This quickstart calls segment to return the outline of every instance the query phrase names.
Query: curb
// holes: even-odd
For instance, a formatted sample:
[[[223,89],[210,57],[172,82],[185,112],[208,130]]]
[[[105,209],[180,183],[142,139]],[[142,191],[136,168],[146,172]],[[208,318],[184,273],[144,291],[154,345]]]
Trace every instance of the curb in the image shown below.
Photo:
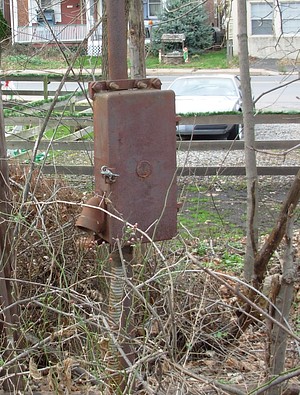
[[[213,74],[217,73],[224,74],[231,74],[240,75],[240,68],[226,69],[206,69],[184,68],[157,68],[155,69],[147,69],[146,72],[147,77],[150,75],[176,75],[199,74]],[[64,75],[67,69],[57,69],[53,70],[24,70],[20,71],[14,70],[4,71],[0,70],[0,74],[3,76],[13,74],[23,75],[34,74],[39,74],[44,75],[51,74]],[[250,75],[255,76],[255,75],[268,76],[284,75],[287,73],[282,73],[270,70],[264,69],[260,69],[250,68]],[[87,75],[102,75],[102,69],[73,69],[74,73],[78,75],[80,74]],[[128,70],[128,76],[130,71]]]
[[[237,68],[231,69],[192,69],[194,68],[189,69],[187,68],[175,69],[147,69],[147,75],[162,75],[166,74],[170,75],[185,74],[183,75],[190,74],[232,74],[239,75],[241,70]],[[264,69],[256,69],[250,68],[250,75],[255,76],[255,75],[260,76],[258,75],[267,76],[275,76],[281,74],[275,71]]]

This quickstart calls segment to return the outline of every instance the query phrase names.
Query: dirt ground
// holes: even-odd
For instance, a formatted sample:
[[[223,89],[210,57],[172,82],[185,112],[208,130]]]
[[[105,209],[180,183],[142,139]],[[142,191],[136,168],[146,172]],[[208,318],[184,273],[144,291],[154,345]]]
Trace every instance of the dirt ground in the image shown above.
[[[246,181],[244,177],[219,177],[217,180],[209,177],[187,179],[183,178],[178,183],[180,195],[178,199],[184,202],[183,208],[187,214],[191,205],[195,205],[195,198],[202,202],[200,208],[207,210],[211,213],[212,217],[218,214],[223,221],[245,233],[246,227],[246,216],[247,194]],[[262,234],[270,231],[276,222],[282,202],[284,201],[291,186],[294,178],[293,176],[285,176],[269,177],[265,176],[259,178],[259,229]],[[295,230],[300,229],[300,214],[298,209],[295,216]],[[187,185],[193,185],[192,191]]]

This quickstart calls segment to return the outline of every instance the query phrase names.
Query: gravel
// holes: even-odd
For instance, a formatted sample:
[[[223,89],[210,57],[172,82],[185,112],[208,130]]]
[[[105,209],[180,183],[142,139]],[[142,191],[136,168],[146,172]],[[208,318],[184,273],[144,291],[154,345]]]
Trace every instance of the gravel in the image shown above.
[[[178,166],[244,166],[244,151],[209,151],[200,151],[177,152],[177,162]],[[274,125],[256,125],[256,140],[300,140],[300,124],[276,124]],[[285,155],[281,152],[257,153],[257,162],[258,166],[299,166],[300,162],[300,147]],[[77,165],[88,166],[92,164],[93,158],[93,152],[88,153],[84,151],[78,152],[65,152],[55,158],[55,165]]]
[[[188,152],[177,152],[177,160],[178,166],[227,166],[243,166],[245,162],[244,151],[201,151],[201,153],[194,151],[190,151]],[[257,140],[300,140],[300,124],[277,124],[273,125],[256,125],[255,131]],[[257,153],[257,162],[258,166],[299,166],[300,162],[300,147],[285,155],[281,152]]]

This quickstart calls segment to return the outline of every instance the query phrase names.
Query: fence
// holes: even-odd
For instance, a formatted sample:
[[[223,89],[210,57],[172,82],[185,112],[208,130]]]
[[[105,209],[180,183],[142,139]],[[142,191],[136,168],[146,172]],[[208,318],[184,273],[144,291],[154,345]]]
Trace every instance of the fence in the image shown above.
[[[76,135],[72,135],[68,140],[62,140],[50,142],[42,140],[39,146],[39,150],[47,150],[50,144],[52,150],[71,151],[93,151],[93,141],[80,141],[80,136],[88,130],[91,131],[93,123],[92,117],[64,117],[59,119],[53,118],[49,120],[48,127],[56,125],[60,123],[66,125],[76,127],[78,130]],[[216,151],[218,150],[227,151],[244,150],[244,141],[177,141],[177,149],[181,151]],[[236,166],[232,167],[199,167],[178,167],[178,175],[185,176],[189,175],[204,176],[214,175],[233,176],[245,174],[245,167]],[[258,114],[255,118],[255,124],[300,124],[300,114]],[[93,166],[59,166],[43,165],[43,172],[47,174],[93,175]],[[186,117],[185,122],[212,124],[223,123],[233,124],[242,123],[242,117],[239,115],[211,115],[213,116],[193,117]],[[300,140],[276,140],[272,141],[256,141],[256,149],[265,151],[278,150],[286,151],[300,147]],[[269,166],[267,167],[258,167],[258,175],[296,175],[298,168],[297,166]],[[34,146],[35,142],[30,140],[30,131],[26,130],[27,136],[21,135],[17,138],[11,137],[7,139],[7,147],[13,150],[17,149],[32,150]],[[40,117],[29,116],[27,117],[11,117],[5,120],[6,125],[39,125],[41,121]],[[36,127],[34,133],[38,133],[39,127]]]
[[[19,97],[28,96],[41,96],[45,100],[49,98],[49,96],[53,96],[56,94],[56,90],[51,90],[50,82],[61,82],[63,75],[60,73],[45,73],[41,72],[37,74],[23,73],[25,74],[0,74],[0,81],[21,82],[41,82],[43,87],[40,91],[33,88],[29,89],[14,89],[12,84],[12,88],[8,89],[4,87],[2,88],[2,92],[4,96],[9,96],[14,95]],[[65,80],[65,82],[73,82],[82,83],[91,81],[95,79],[100,79],[102,75],[98,74],[89,75],[91,74],[80,74],[78,75],[69,75]],[[74,91],[62,90],[59,95],[61,96],[74,93]]]
[[[65,125],[77,130],[76,134],[72,134],[69,138],[51,142],[51,150],[74,151],[93,151],[93,141],[80,141],[81,136],[92,130],[93,124],[92,114],[80,114],[91,110],[91,103],[88,103],[85,90],[78,96],[70,98],[74,92],[63,91],[60,95],[72,94],[60,100],[54,108],[68,108],[77,115],[72,117],[61,116],[51,116],[46,124],[48,129],[61,125]],[[35,144],[34,137],[41,129],[43,117],[35,116],[34,111],[49,110],[50,105],[47,101],[36,107],[25,107],[21,112],[25,116],[12,116],[5,118],[5,125],[13,127],[12,133],[7,138],[7,148],[13,150],[32,150]],[[15,91],[20,96],[43,96],[45,100],[50,96],[54,96],[56,92],[49,89],[49,82],[60,82],[64,75],[60,72],[49,74],[6,74],[0,75],[0,80],[19,81],[42,81],[44,90],[38,91],[30,89]],[[177,143],[177,149],[181,151],[211,151],[222,150],[231,151],[244,149],[244,141],[183,141]],[[218,174],[223,175],[245,175],[245,167],[206,167],[192,167],[178,168],[178,175],[194,175],[201,176]],[[196,124],[243,124],[242,115],[223,115],[218,114],[214,115],[183,117],[185,123]],[[300,113],[291,114],[285,113],[258,113],[254,118],[255,124],[300,124]],[[93,166],[57,166],[43,165],[43,173],[56,174],[93,175]],[[265,151],[276,150],[290,150],[300,146],[300,140],[289,140],[277,141],[256,141],[256,149]],[[293,166],[273,166],[271,167],[258,167],[258,175],[295,175],[299,167]],[[78,75],[70,75],[66,78],[65,82],[78,82],[83,83],[88,81],[100,79],[101,75],[80,74]],[[39,150],[44,151],[49,148],[49,141],[42,140],[39,145]]]

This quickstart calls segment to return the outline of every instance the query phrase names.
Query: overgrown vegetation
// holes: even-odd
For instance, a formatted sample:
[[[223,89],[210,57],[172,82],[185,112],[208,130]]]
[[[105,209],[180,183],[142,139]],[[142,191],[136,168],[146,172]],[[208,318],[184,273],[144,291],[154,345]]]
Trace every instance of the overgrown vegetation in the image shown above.
[[[47,179],[36,173],[33,178],[30,187],[31,200],[23,207],[22,198],[23,170],[17,167],[11,170],[12,183],[15,199],[13,217],[18,234],[14,245],[17,255],[17,269],[16,276],[20,282],[20,298],[25,302],[21,317],[21,328],[28,354],[22,358],[22,364],[29,366],[26,376],[26,388],[37,388],[41,391],[51,388],[58,393],[67,388],[70,393],[75,390],[85,392],[93,388],[102,393],[109,388],[112,394],[123,394],[116,375],[118,367],[114,356],[117,351],[113,339],[120,341],[119,327],[114,320],[118,317],[117,304],[112,304],[110,292],[110,282],[119,279],[114,285],[126,289],[126,295],[132,295],[132,309],[129,317],[133,327],[131,334],[137,363],[133,377],[129,369],[122,371],[122,377],[128,380],[129,385],[145,385],[150,395],[160,387],[166,388],[173,393],[177,389],[188,390],[191,395],[206,394],[216,388],[234,388],[242,381],[257,381],[257,387],[264,378],[259,372],[264,369],[260,351],[268,340],[267,333],[268,321],[261,317],[253,322],[251,330],[237,343],[228,337],[238,317],[241,300],[227,289],[222,282],[225,278],[227,284],[239,289],[243,258],[243,238],[237,233],[235,240],[222,228],[222,221],[229,221],[215,207],[202,218],[194,218],[194,224],[185,229],[199,229],[196,235],[181,229],[178,237],[171,241],[158,243],[155,250],[151,245],[133,244],[132,277],[123,279],[124,273],[117,276],[111,265],[111,256],[107,244],[94,243],[94,238],[75,228],[74,223],[81,210],[80,202],[87,200],[90,195],[86,193],[86,180],[69,181],[69,185],[57,176],[53,179]],[[185,184],[184,194],[188,197],[190,206],[203,206],[205,211],[214,197],[217,180],[215,185],[208,181],[200,186],[193,183]],[[287,362],[294,366],[294,353],[288,352]],[[218,221],[218,227],[208,232],[210,221]],[[184,208],[179,221],[190,215]],[[295,313],[295,324],[298,329],[298,319]],[[192,262],[188,254],[198,261]]]
[[[53,168],[78,164],[81,153],[52,158],[41,155],[39,168],[35,163],[38,156],[37,150],[28,163],[10,167],[10,176],[0,189],[0,193],[7,190],[0,203],[7,203],[7,196],[12,193],[9,202],[10,211],[5,213],[4,223],[7,228],[1,244],[11,236],[9,248],[2,248],[3,256],[12,260],[14,271],[7,282],[2,276],[0,286],[13,285],[19,289],[12,292],[17,302],[12,304],[3,297],[1,323],[0,361],[1,372],[0,383],[10,383],[15,377],[13,368],[20,368],[26,391],[51,391],[59,394],[76,392],[120,395],[126,393],[191,395],[225,393],[243,395],[265,391],[271,384],[266,350],[272,341],[270,326],[274,324],[274,301],[284,266],[294,254],[286,253],[288,243],[298,246],[300,241],[299,231],[292,238],[287,234],[283,243],[279,245],[267,268],[271,287],[256,291],[243,280],[242,271],[244,262],[245,240],[244,216],[246,208],[245,185],[243,181],[216,176],[211,178],[187,177],[183,180],[178,178],[179,195],[184,204],[178,215],[178,234],[171,240],[142,244],[133,237],[139,224],[125,224],[121,214],[115,213],[124,226],[124,239],[117,239],[110,247],[93,233],[84,232],[74,225],[89,197],[94,196],[93,179],[76,174],[60,177],[58,173],[46,179],[39,170],[52,159]],[[295,247],[295,268],[284,283],[291,284],[295,281],[295,294],[289,323],[279,319],[289,336],[289,345],[284,361],[286,370],[278,373],[278,379],[286,380],[299,376],[299,319],[297,311],[299,304],[299,251]],[[56,138],[69,133],[69,128],[62,126],[61,111],[56,113],[57,127],[40,129],[40,137]],[[31,115],[39,115],[41,123],[46,114],[38,110],[41,104],[47,113],[52,102],[42,102],[30,107]],[[78,68],[93,67],[100,59],[83,56],[78,62]],[[7,312],[16,307],[20,320],[16,327],[9,321]],[[278,202],[272,200],[275,194],[283,189],[280,183],[267,198],[272,207],[278,207]],[[269,223],[261,222],[261,228],[268,229],[275,223],[273,211]],[[21,105],[5,115],[11,116],[25,109]],[[20,54],[12,61],[18,63],[18,56],[25,56],[23,67],[32,54]],[[134,208],[135,201],[142,197],[133,195],[128,206]],[[271,210],[268,205],[260,220],[265,221]],[[224,56],[224,51],[203,53],[212,56]],[[101,207],[94,207],[91,219],[95,218]],[[125,352],[126,366],[119,365]],[[105,196],[104,203],[109,205],[111,196]],[[191,57],[190,68],[196,64]],[[293,206],[285,212],[292,214]],[[85,153],[91,163],[90,153]]]

